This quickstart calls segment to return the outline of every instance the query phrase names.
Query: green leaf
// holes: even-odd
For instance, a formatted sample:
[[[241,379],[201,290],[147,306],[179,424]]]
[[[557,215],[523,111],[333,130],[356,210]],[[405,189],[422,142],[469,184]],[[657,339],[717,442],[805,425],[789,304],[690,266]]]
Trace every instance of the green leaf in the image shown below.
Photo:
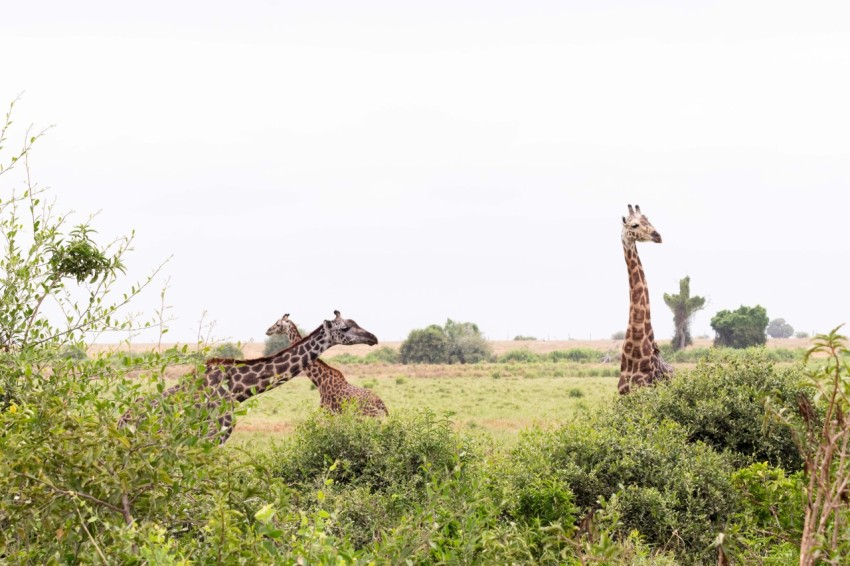
[[[254,516],[257,521],[264,524],[270,522],[276,512],[272,504],[267,504],[257,511]]]

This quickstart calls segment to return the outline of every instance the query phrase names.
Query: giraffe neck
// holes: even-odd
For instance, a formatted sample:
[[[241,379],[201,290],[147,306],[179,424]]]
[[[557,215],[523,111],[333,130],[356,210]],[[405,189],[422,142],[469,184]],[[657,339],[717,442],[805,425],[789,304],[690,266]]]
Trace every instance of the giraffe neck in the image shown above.
[[[629,277],[630,297],[629,319],[626,340],[635,338],[635,330],[640,329],[643,333],[637,333],[648,337],[654,341],[654,334],[651,326],[650,307],[648,289],[642,265],[638,253],[636,243],[632,242],[624,242],[624,254]]]
[[[330,348],[333,344],[324,327],[320,327],[307,337],[299,342],[269,357],[252,360],[229,360],[222,362],[208,362],[207,379],[208,384],[214,386],[226,380],[228,387],[228,392],[221,391],[221,395],[231,397],[238,402],[272,389],[296,376],[311,365],[323,352]],[[221,373],[224,368],[225,375]]]
[[[305,374],[319,391],[320,395],[323,399],[333,394],[333,391],[340,389],[343,384],[347,385],[348,383],[341,372],[329,366],[320,360],[317,360],[306,369]],[[302,335],[295,324],[291,323],[288,327],[287,335],[292,345],[298,343],[302,340]]]
[[[302,340],[302,336],[297,327],[294,323],[289,323],[287,334],[291,344],[296,344]]]

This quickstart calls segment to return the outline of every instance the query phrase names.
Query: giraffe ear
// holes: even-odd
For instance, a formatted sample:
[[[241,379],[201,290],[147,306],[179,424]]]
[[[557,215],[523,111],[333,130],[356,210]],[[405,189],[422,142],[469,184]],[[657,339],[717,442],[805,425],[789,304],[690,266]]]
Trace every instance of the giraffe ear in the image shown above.
[[[626,217],[624,216],[623,215],[622,220],[623,224],[625,225],[627,221],[626,222]]]

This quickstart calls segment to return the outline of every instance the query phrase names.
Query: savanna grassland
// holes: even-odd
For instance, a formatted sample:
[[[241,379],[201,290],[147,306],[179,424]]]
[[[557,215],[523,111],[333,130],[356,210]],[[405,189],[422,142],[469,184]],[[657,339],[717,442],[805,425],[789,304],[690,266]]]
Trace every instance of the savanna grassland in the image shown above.
[[[370,389],[382,398],[391,412],[425,408],[449,419],[458,431],[488,435],[500,443],[511,443],[518,432],[533,426],[546,428],[558,425],[615,397],[619,370],[619,362],[601,363],[606,353],[616,353],[620,342],[609,340],[534,341],[489,341],[495,359],[518,350],[542,356],[557,352],[596,350],[599,358],[581,363],[566,361],[499,362],[468,364],[406,364],[362,363],[364,357],[382,346],[398,350],[399,342],[389,342],[374,346],[358,345],[332,348],[323,357],[327,363],[340,370],[351,384]],[[291,381],[250,401],[245,415],[239,416],[230,445],[264,447],[274,440],[284,438],[319,407],[319,394],[310,381],[301,375]],[[798,352],[809,344],[805,339],[771,339],[766,347],[777,351]],[[248,343],[241,346],[246,358],[261,357],[263,344]],[[176,366],[168,370],[169,377],[174,379],[190,370],[192,366]],[[691,351],[704,350],[712,344],[709,339],[696,339]],[[139,344],[128,349],[140,352],[148,350],[153,346]],[[694,362],[673,362],[680,369],[693,368]],[[114,349],[101,346],[92,350]]]

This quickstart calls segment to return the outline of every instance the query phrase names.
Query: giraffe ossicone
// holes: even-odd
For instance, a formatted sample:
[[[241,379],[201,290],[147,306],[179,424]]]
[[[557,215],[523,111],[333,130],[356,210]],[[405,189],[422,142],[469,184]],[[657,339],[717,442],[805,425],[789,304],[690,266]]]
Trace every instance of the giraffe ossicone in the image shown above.
[[[356,403],[356,409],[360,414],[378,417],[387,415],[388,411],[383,401],[373,392],[367,389],[356,386],[348,382],[340,371],[328,365],[322,359],[317,359],[302,371],[320,391],[320,406],[335,414],[341,412],[346,403]],[[289,319],[289,313],[286,313],[265,332],[268,336],[280,334],[287,336],[292,344],[296,344],[302,340],[302,336],[295,323]]]
[[[623,223],[621,236],[629,278],[630,296],[629,319],[621,357],[621,372],[618,388],[619,394],[626,394],[635,386],[649,385],[671,374],[674,369],[662,358],[654,336],[651,321],[648,289],[642,265],[638,255],[636,243],[649,241],[661,244],[661,236],[641,211],[639,206],[628,204],[629,215],[622,218]]]
[[[359,326],[355,321],[343,318],[338,311],[334,311],[335,319],[324,322],[304,339],[274,354],[260,358],[244,360],[224,358],[216,358],[205,361],[204,375],[198,393],[201,397],[197,402],[209,408],[220,408],[224,403],[225,409],[209,436],[216,436],[223,444],[232,432],[233,410],[237,404],[288,381],[308,367],[325,351],[334,345],[377,344],[378,340],[375,335]],[[184,377],[181,383],[165,391],[152,405],[156,406],[178,391],[184,391],[197,385],[197,380],[187,378],[195,372]],[[119,426],[123,426],[133,418],[129,409],[119,420]]]

